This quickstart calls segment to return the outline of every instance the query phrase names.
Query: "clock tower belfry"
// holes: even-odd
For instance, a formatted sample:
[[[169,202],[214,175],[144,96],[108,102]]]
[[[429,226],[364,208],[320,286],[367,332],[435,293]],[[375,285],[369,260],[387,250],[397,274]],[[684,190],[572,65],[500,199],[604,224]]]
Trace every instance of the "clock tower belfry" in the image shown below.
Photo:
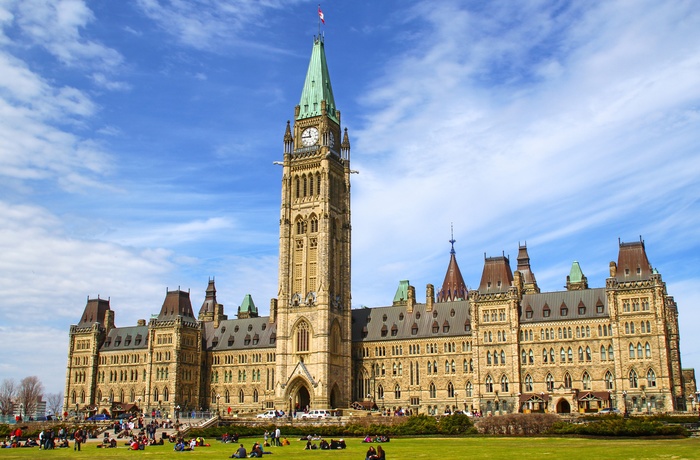
[[[351,238],[350,209],[350,145],[346,129],[341,141],[341,116],[335,105],[325,54],[323,36],[315,37],[310,61],[299,105],[295,109],[294,126],[288,122],[285,132],[280,225],[279,290],[277,304],[276,405],[290,409],[348,407],[351,401],[351,325],[350,260]]]

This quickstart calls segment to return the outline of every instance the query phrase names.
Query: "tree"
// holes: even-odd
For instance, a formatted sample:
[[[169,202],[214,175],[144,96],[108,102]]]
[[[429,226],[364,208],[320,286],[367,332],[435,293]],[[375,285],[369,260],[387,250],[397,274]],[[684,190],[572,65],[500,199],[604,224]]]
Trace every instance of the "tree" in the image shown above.
[[[50,393],[46,395],[47,408],[50,413],[55,416],[60,417],[62,413],[63,399],[63,392],[56,393]]]
[[[0,386],[0,415],[9,415],[13,413],[13,401],[17,394],[17,385],[14,379],[5,378]]]
[[[43,385],[37,376],[29,376],[21,380],[17,393],[17,402],[23,406],[23,416],[28,417],[34,416],[37,408],[37,403],[43,398]]]

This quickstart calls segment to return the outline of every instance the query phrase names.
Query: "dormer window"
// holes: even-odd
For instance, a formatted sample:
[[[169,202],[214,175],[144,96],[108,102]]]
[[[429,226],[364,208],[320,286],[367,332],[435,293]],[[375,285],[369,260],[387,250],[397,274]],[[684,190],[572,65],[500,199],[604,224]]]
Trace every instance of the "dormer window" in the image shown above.
[[[412,325],[411,334],[413,335],[417,335],[418,333],[418,327],[417,323],[415,323]]]
[[[500,288],[502,283],[501,283],[500,279],[497,283],[497,287],[499,287]]]
[[[489,280],[487,283],[487,288],[490,288],[491,287],[491,283]]]
[[[629,268],[625,268],[625,274],[626,276],[630,274],[630,272]]]
[[[641,275],[641,267],[638,267],[637,270],[637,274],[640,275]]]

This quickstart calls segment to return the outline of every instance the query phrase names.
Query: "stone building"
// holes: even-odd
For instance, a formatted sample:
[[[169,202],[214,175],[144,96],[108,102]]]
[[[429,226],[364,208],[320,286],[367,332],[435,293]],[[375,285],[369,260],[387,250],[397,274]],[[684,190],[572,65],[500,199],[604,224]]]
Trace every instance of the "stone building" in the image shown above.
[[[168,291],[158,315],[128,327],[117,327],[109,299],[89,299],[78,324],[71,326],[64,408],[81,413],[124,410],[135,405],[146,411],[160,409],[173,416],[178,410],[211,409],[225,413],[258,411],[263,409],[346,408],[356,403],[393,411],[401,409],[417,413],[441,413],[458,409],[497,413],[542,411],[564,413],[613,407],[630,412],[683,411],[695,402],[694,372],[681,369],[677,307],[660,275],[648,262],[644,241],[620,243],[616,262],[611,262],[606,286],[590,288],[579,264],[574,261],[563,292],[540,292],[525,244],[520,246],[514,272],[507,256],[486,257],[478,289],[468,290],[458,266],[453,240],[443,284],[437,290],[428,283],[423,304],[417,301],[415,287],[401,280],[391,306],[351,310],[350,144],[347,129],[341,132],[341,115],[335,104],[322,37],[315,39],[301,98],[283,138],[278,297],[270,301],[270,316],[260,316],[252,298],[247,294],[231,320],[217,300],[214,280],[210,279],[201,308],[195,317],[188,291]]]

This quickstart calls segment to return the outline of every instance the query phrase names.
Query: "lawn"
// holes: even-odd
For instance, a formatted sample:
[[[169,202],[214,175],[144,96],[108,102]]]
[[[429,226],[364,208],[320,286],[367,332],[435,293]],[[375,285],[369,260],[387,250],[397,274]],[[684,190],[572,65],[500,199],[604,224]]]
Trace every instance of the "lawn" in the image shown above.
[[[700,438],[676,439],[592,439],[570,438],[488,438],[484,437],[446,438],[418,438],[394,439],[389,443],[383,445],[387,453],[387,460],[416,459],[460,460],[465,459],[564,459],[569,460],[588,459],[700,459]],[[161,446],[147,447],[145,451],[129,451],[123,444],[115,449],[96,449],[97,441],[84,445],[82,452],[74,452],[72,448],[44,452],[34,448],[0,449],[0,460],[20,458],[125,458],[146,457],[150,458],[187,457],[202,459],[221,459],[230,457],[238,445],[234,444],[223,444],[213,441],[211,447],[197,448],[192,452],[174,453],[172,443]],[[291,446],[268,448],[273,454],[264,456],[268,460],[350,460],[363,460],[368,446],[358,438],[346,439],[348,449],[338,451],[304,450],[305,442],[290,439]],[[254,441],[262,439],[241,438],[248,451]]]

